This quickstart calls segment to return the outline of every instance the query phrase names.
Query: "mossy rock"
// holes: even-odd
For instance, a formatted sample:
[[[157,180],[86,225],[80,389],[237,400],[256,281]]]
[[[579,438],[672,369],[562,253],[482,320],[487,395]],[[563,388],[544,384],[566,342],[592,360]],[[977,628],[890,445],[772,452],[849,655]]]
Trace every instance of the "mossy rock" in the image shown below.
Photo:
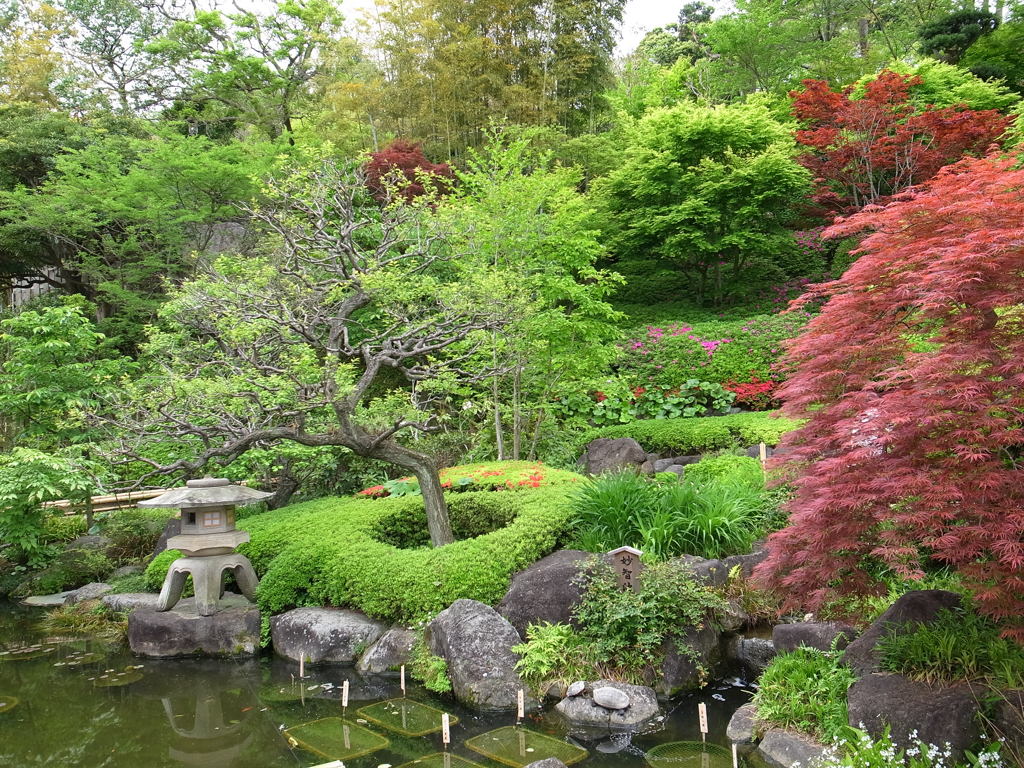
[[[23,578],[10,595],[15,598],[23,598],[31,595],[52,594],[80,587],[89,583],[100,581],[113,569],[114,563],[101,551],[89,549],[70,549],[63,552],[52,562],[44,568],[34,572]]]

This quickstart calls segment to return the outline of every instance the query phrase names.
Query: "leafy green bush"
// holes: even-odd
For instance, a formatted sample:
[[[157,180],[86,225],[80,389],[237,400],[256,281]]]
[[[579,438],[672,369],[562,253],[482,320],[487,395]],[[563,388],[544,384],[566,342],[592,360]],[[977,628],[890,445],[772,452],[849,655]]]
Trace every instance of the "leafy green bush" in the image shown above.
[[[372,616],[389,620],[416,620],[442,609],[461,597],[493,604],[504,595],[512,575],[554,549],[567,528],[570,512],[566,499],[569,488],[580,476],[540,467],[546,482],[562,484],[534,488],[530,485],[514,492],[480,492],[459,494],[456,509],[465,504],[468,518],[493,513],[492,498],[507,506],[508,526],[439,548],[402,549],[374,537],[376,532],[405,530],[408,520],[422,513],[423,502],[421,497],[373,499],[361,498],[321,499],[255,515],[240,522],[238,527],[249,532],[252,541],[239,547],[251,560],[261,578],[257,599],[266,616],[296,605],[333,605],[357,607]],[[147,583],[158,586],[172,557],[160,555],[147,569]],[[470,496],[488,496],[487,501],[470,501]],[[476,512],[469,514],[469,506],[476,504]]]
[[[109,550],[117,560],[134,560],[148,556],[152,551],[172,511],[164,510],[124,509],[110,514],[102,521],[102,533],[112,541]]]
[[[519,650],[524,660],[522,669],[535,680],[591,679],[605,677],[636,683],[650,684],[656,679],[669,642],[676,642],[679,651],[697,660],[694,650],[680,642],[680,628],[701,627],[725,607],[722,598],[712,590],[696,582],[688,568],[678,563],[655,563],[646,568],[637,591],[620,589],[613,568],[607,563],[596,559],[580,574],[581,600],[572,612],[579,630],[564,627],[535,630]]]
[[[517,461],[501,461],[461,465],[443,469],[439,472],[442,486],[447,491],[515,490],[556,486],[578,481],[579,476],[575,473],[543,465],[539,462]],[[412,477],[404,477],[362,490],[356,495],[377,498],[411,496],[420,495],[417,480]]]
[[[46,543],[63,542],[70,541],[88,532],[85,516],[80,514],[72,515],[53,514],[44,518],[43,523],[42,538]]]
[[[696,463],[686,467],[685,473],[687,480],[697,483],[705,483],[709,481],[723,479],[751,485],[761,489],[764,485],[764,471],[759,460],[745,456],[725,454],[718,456],[706,456]]]
[[[445,659],[432,653],[426,645],[421,634],[413,646],[410,663],[410,673],[413,678],[422,682],[425,688],[436,693],[446,693],[452,691],[452,686]]]
[[[591,644],[569,624],[544,622],[540,624],[532,624],[527,627],[525,642],[511,649],[521,657],[515,665],[523,680],[541,692],[553,684],[567,685],[577,680],[593,679],[602,675],[595,671],[596,665]]]
[[[813,736],[828,744],[839,740],[848,726],[847,690],[856,678],[853,672],[839,661],[838,655],[807,648],[800,648],[795,651],[777,656],[763,672],[759,681],[759,688],[753,699],[759,720],[774,726],[793,729]]]
[[[630,385],[619,378],[609,378],[589,384],[572,383],[572,391],[556,399],[551,409],[559,418],[578,418],[597,427],[628,423],[638,419],[658,419],[700,416],[726,411],[734,401],[735,395],[718,384],[690,379],[671,387],[647,387]]]
[[[593,552],[601,552],[622,545],[630,545],[642,550],[649,559],[661,560],[684,554],[713,558],[748,552],[755,539],[765,532],[766,519],[772,511],[766,503],[762,479],[720,477],[701,482],[689,478],[661,483],[629,472],[600,476],[582,485],[572,499],[573,526],[580,547]]]
[[[180,551],[172,549],[168,549],[157,555],[148,565],[145,571],[145,586],[147,591],[156,592],[160,591],[168,569],[173,562],[183,556]]]
[[[114,564],[102,551],[81,549],[75,549],[62,552],[44,568],[28,575],[11,594],[20,598],[33,594],[49,594],[79,587],[91,582],[102,580],[113,569]]]
[[[888,635],[880,640],[881,664],[884,669],[915,679],[931,683],[950,683],[968,680],[986,682],[999,689],[1024,688],[1024,648],[1000,635],[999,626],[969,609],[943,610],[934,621],[919,625],[913,632]]]
[[[451,495],[448,501],[448,510],[454,536],[458,540],[473,538],[492,532],[509,524],[516,508],[501,493],[472,493]],[[430,542],[425,511],[422,505],[408,507],[397,514],[393,514],[381,519],[374,527],[371,535],[376,539],[402,549],[429,546]]]
[[[742,445],[747,446],[764,442],[769,445],[776,445],[783,434],[800,426],[801,421],[775,416],[774,412],[733,414],[725,416],[654,420],[643,420],[624,425],[593,430],[582,435],[580,439],[581,448],[594,439],[605,437],[610,438],[630,437],[636,439],[647,451],[677,455],[703,453]]]

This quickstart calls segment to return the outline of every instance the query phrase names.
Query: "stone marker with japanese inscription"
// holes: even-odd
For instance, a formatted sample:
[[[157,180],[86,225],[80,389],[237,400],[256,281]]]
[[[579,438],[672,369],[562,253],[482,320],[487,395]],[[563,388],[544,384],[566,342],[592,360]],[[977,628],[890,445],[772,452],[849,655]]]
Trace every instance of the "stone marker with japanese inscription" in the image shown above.
[[[616,575],[620,589],[624,590],[629,589],[639,591],[639,578],[644,566],[641,561],[642,551],[629,546],[623,546],[609,552]]]

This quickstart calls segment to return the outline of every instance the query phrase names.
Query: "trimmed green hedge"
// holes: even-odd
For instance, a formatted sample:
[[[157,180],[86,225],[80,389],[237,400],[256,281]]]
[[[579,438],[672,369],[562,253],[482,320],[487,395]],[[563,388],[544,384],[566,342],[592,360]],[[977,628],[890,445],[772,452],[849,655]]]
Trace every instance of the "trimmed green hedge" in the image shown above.
[[[696,454],[733,447],[754,445],[764,442],[770,445],[776,445],[783,434],[797,428],[801,421],[775,416],[775,412],[737,413],[725,416],[640,420],[626,424],[592,430],[586,433],[581,439],[581,450],[591,441],[598,438],[632,438],[638,441],[647,451],[680,455]]]
[[[553,550],[566,530],[571,513],[565,499],[580,476],[565,472],[560,485],[502,491],[462,492],[447,495],[454,530],[470,535],[492,524],[511,520],[505,527],[437,549],[419,546],[426,523],[422,497],[372,499],[360,498],[320,499],[256,515],[240,521],[238,527],[249,532],[252,540],[239,548],[252,562],[261,578],[257,599],[265,616],[299,605],[353,606],[376,618],[393,621],[415,621],[440,610],[459,598],[471,598],[493,605],[506,593],[512,575]],[[164,576],[170,556],[156,560],[146,572],[151,585]],[[496,514],[496,502],[507,508],[502,514]]]

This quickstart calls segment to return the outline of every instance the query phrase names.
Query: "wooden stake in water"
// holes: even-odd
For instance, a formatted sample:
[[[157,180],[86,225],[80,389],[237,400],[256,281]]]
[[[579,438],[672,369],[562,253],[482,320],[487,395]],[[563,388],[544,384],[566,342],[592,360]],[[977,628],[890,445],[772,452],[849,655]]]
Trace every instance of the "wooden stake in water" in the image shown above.
[[[708,724],[706,703],[700,702],[698,705],[698,712],[699,724],[702,740],[702,742],[706,742],[706,736],[708,732]]]
[[[737,744],[733,742],[732,746],[732,750],[733,768],[738,768],[738,763]]]
[[[523,689],[519,689],[517,695],[517,721],[523,720],[525,716],[525,697]]]
[[[349,696],[349,682],[347,679],[343,681],[342,688],[342,703],[343,713],[347,709]]]
[[[406,694],[405,668],[405,665],[400,665],[400,687],[403,698]]]
[[[442,741],[446,751],[451,740],[450,733],[450,719],[448,713],[443,713],[441,718],[442,730]]]
[[[301,654],[300,657],[299,673],[299,677],[300,681],[304,678],[304,660],[305,654]]]

